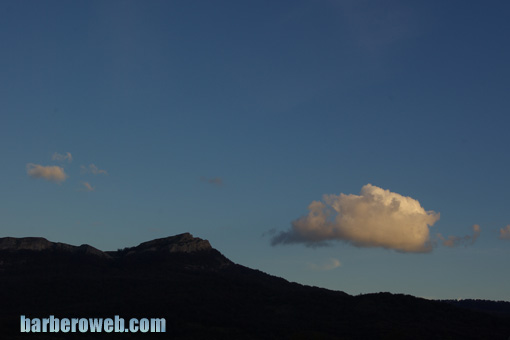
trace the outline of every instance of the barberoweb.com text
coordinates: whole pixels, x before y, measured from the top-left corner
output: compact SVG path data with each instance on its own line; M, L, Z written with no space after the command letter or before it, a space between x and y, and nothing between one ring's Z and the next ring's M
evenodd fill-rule
M162 332L166 332L166 320L163 318L144 318L140 319L132 318L126 323L124 319L116 315L112 318L56 318L52 315L47 318L29 318L21 314L21 332L31 332L35 333L44 332L79 332L83 333L90 332L104 332L108 333L115 332L132 332L130 333L140 332L144 333L151 332L157 333Z

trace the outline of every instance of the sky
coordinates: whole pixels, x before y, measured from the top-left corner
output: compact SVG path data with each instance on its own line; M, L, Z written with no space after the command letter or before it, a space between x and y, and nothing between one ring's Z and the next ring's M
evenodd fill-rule
M89 244L101 250L115 250L153 239L188 232L205 240L234 262L300 283L358 294L378 292L404 293L427 298L472 298L510 301L510 208L510 143L508 137L510 93L510 3L506 1L379 1L293 0L271 1L4 1L0 2L0 225L0 237L36 236L76 245Z

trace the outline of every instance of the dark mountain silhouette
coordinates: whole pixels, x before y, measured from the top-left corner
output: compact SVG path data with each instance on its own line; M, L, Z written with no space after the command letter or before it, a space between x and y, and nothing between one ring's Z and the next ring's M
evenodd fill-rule
M461 299L459 300L441 300L442 302L449 303L453 305L477 311L480 311L497 315L510 317L510 302L502 301L496 301L476 299Z
M154 240L121 250L103 252L88 245L76 246L51 242L43 238L0 238L0 328L3 339L59 339L70 338L93 339L141 339L150 338L183 339L506 339L510 336L510 315L485 312L484 308L464 308L448 302L431 301L407 295L384 293L351 296L342 292L301 285L236 264L211 247L209 242L186 233L171 237ZM115 315L125 318L166 318L166 333L72 333L20 333L20 316L44 318L53 315L58 318L99 317L111 318Z

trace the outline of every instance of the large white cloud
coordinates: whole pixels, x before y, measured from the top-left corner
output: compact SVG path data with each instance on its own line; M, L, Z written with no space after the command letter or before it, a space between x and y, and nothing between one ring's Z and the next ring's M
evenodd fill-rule
M320 245L331 240L342 240L359 247L381 247L396 250L402 252L428 252L432 250L432 245L429 238L429 227L439 220L439 213L432 211L425 211L417 200L368 184L362 187L360 195L349 194L331 195L324 195L322 201L314 201L308 206L309 214L292 222L290 230L283 232L273 237L272 244L304 243L310 246Z
M30 163L26 165L27 173L30 177L37 178L41 178L50 181L59 183L65 181L68 177L63 168L58 166L44 166L37 164Z

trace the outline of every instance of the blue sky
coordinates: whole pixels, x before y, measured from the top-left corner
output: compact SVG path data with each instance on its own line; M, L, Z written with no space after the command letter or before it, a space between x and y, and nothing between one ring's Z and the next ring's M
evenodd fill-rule
M3 157L0 180L0 236L36 236L77 245L87 243L105 251L187 231L206 240L235 262L295 281L356 294L383 291L435 298L478 298L510 301L508 261L510 256L509 169L510 47L508 43L510 6L507 2L451 1L290 1L3 1L0 5L0 152ZM330 214L322 223L310 218L308 207L313 202L322 202L320 213ZM404 201L423 210L409 215ZM292 241L273 244L279 234ZM411 230L419 230L425 238L412 238ZM378 195L363 188L370 183ZM329 204L322 195L332 195Z

